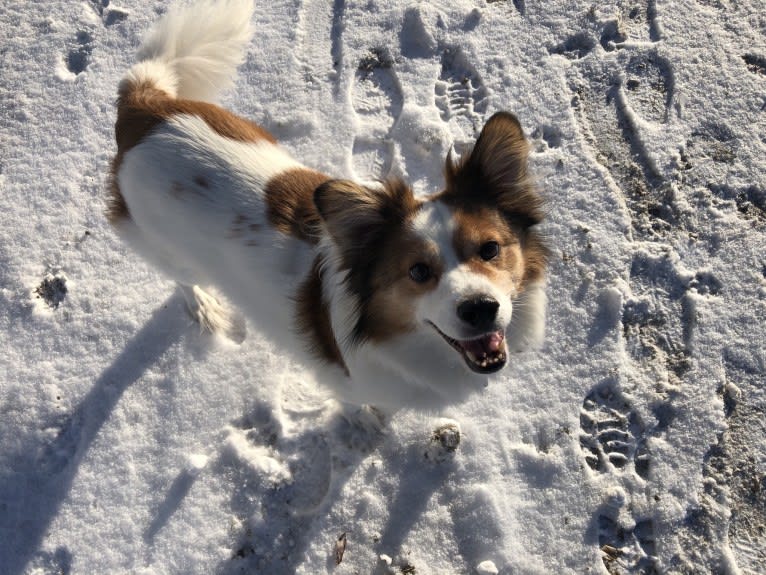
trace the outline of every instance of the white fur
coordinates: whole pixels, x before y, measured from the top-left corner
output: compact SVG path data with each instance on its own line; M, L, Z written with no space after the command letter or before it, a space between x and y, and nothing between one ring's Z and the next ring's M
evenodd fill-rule
M273 229L268 220L264 190L268 181L284 171L301 167L285 150L266 141L242 142L220 136L199 117L180 114L159 125L124 156L116 178L131 215L114 223L120 233L140 254L182 284L192 312L213 331L231 329L231 315L196 285L216 285L276 346L279 351L296 355L298 360L315 367L316 376L343 400L359 404L370 403L389 409L411 406L430 409L461 401L487 384L487 378L470 371L458 353L426 322L431 321L457 340L463 334L454 312L458 301L485 293L503 302L498 319L505 326L511 321L511 294L502 294L486 277L471 272L460 264L452 246L453 223L448 210L438 202L429 203L414 220L415 231L435 245L444 261L445 272L438 288L417 304L418 328L382 343L349 344L351 331L357 319L358 303L345 284L336 246L326 233L317 247ZM210 98L231 77L247 42L252 5L249 0L205 1L190 8L171 9L139 50L140 62L131 68L122 83L144 79L178 97ZM339 365L320 363L305 351L307 343L294 332L295 295L317 256L321 256L323 295L349 377ZM539 328L544 292L532 292L525 322ZM241 233L231 233L237 221L244 222Z
M177 96L179 80L172 64L160 59L153 60L139 61L130 68L120 83L117 91L122 94L133 86L148 82L150 82L158 89L163 91L173 97Z
M201 0L189 6L174 5L145 37L137 54L138 63L127 73L126 80L140 80L149 78L157 81L157 86L174 96L199 100L212 100L222 91L231 85L237 67L242 63L245 49L252 36L251 19L254 9L253 0Z

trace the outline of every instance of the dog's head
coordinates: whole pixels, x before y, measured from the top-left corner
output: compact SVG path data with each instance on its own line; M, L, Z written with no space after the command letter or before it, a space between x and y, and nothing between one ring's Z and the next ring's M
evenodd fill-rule
M534 227L543 219L542 201L527 175L528 146L518 120L509 113L497 113L487 122L473 149L456 162L448 158L446 165L446 190L423 201L416 199L409 187L399 181L386 182L379 190L344 181L330 181L315 191L315 203L335 248L339 270L345 273L345 285L357 308L353 310L348 343L380 342L417 331L440 342L433 345L452 348L472 371L486 375L502 368L507 360L506 330L511 321L513 303L531 284L542 281L547 252Z

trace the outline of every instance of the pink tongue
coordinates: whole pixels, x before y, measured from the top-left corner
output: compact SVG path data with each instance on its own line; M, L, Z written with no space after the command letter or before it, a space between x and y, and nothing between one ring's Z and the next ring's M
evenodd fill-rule
M490 352L495 352L499 351L502 347L504 339L504 332L495 332L487 336L487 346Z
M483 356L495 353L502 349L504 338L504 334L502 331L498 331L474 340L464 341L460 342L461 345L465 350L470 352L477 356Z

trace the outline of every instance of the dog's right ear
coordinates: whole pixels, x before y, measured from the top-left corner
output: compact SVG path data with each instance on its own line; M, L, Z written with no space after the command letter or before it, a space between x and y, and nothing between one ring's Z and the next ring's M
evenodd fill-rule
M387 227L401 223L409 212L415 209L416 202L409 187L399 181L384 182L379 188L366 187L347 180L331 180L319 186L314 193L314 203L328 232L336 244L344 250L361 250L379 237Z
M445 169L447 180L473 179L480 180L490 186L505 187L523 181L527 174L527 160L529 149L522 127L516 116L508 112L497 112L487 121L470 153L457 162L448 154Z
M538 223L543 219L543 202L529 178L527 161L529 153L529 146L520 123L516 116L507 112L498 112L488 120L472 150L456 162L449 154L445 166L448 197L463 203L482 203L497 207L524 227L529 227Z

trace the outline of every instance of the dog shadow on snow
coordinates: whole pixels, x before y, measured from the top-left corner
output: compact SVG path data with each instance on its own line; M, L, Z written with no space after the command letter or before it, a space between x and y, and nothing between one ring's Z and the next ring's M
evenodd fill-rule
M91 445L126 390L141 378L181 336L188 327L188 322L178 310L182 304L180 294L175 294L156 310L147 322L96 380L90 390L70 413L54 421L42 422L39 428L52 431L52 440L32 446L27 440L19 452L10 456L11 465L0 471L0 555L3 559L2 572L7 575L18 575L30 569L45 572L70 573L72 568L72 553L63 546L52 552L42 551L40 547L52 523L69 493L81 463L86 456Z
M257 402L251 411L232 422L231 427L244 435L248 441L288 469L292 481L269 485L269 473L259 473L223 448L212 469L225 475L232 486L231 507L240 524L231 527L236 536L231 557L218 565L217 574L251 573L292 574L304 562L313 522L328 513L341 498L343 487L366 457L387 439L385 435L374 437L362 448L352 445L356 432L339 412L325 424L291 436L284 434L271 406ZM17 453L9 455L10 466L0 470L0 551L4 575L20 575L31 570L71 574L74 556L66 546L44 551L41 546L72 487L82 461L126 390L141 379L190 328L182 297L178 291L168 298L100 375L80 402L67 416L41 423L40 428L53 430L51 440L31 446L28 440ZM398 489L389 506L389 517L374 548L374 557L383 552L396 557L410 532L433 496L452 497L455 489L448 486L454 467L452 460L438 463L424 459L428 430L425 426L423 441L397 457L400 468ZM483 554L475 542L476 523L487 526L486 513L463 496L452 514L459 553L470 562ZM171 484L143 535L149 545L180 507L198 478L194 470L183 470ZM334 539L327 542L327 568L334 567ZM347 530L354 547L363 543L353 540L353 525L341 525L336 536ZM480 538L485 544L494 541L486 532ZM485 518L475 523L477 512Z
M432 501L449 510L457 553L463 561L466 572L485 559L493 558L505 574L504 561L495 555L501 545L502 531L494 520L495 512L484 493L471 485L463 485L459 478L458 466L451 456L437 462L428 458L428 428L424 427L423 441L403 447L396 455L398 471L397 489L386 507L388 514L378 539L374 542L354 539L354 518L337 526L337 531L325 541L316 541L312 535L312 525L331 513L334 506L344 502L354 507L356 500L343 495L344 487L362 462L384 442L392 440L383 434L363 450L348 445L348 422L339 414L324 427L305 432L293 438L280 438L281 431L268 406L259 405L234 424L252 431L251 439L264 445L272 445L290 461L292 483L275 487L262 484L251 468L225 457L219 459L217 472L228 474L233 488L231 506L239 521L237 538L232 548L232 555L218 566L217 575L232 575L246 573L277 575L294 574L299 567L307 568L310 557L307 551L310 545L325 545L326 561L315 565L315 572L332 572L336 566L335 544L340 535L347 532L350 554L367 545L366 555L374 562L361 570L378 575L390 572L382 563L376 564L374 559L384 553L394 558L392 567L403 573L417 567L417 557L413 558L414 566L404 549L407 538ZM385 458L389 449L381 448L376 455Z
M220 564L216 574L223 575L258 573L278 575L294 573L304 560L313 522L331 510L335 502L340 500L343 487L358 466L385 439L385 435L370 435L363 448L351 446L349 441L356 432L340 411L324 423L291 436L284 434L271 406L260 402L247 414L233 422L233 427L243 432L251 444L274 454L289 468L290 480L271 485L269 474L263 469L257 470L228 453L221 453L214 472L225 475L232 486L231 508L239 523L237 539L233 542L231 556ZM334 539L327 542L327 562L334 565Z

